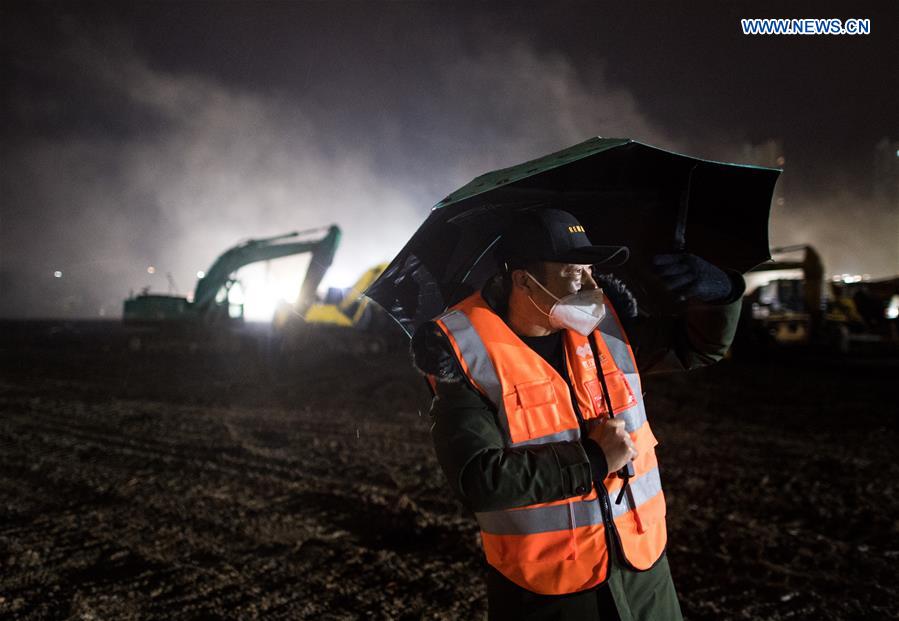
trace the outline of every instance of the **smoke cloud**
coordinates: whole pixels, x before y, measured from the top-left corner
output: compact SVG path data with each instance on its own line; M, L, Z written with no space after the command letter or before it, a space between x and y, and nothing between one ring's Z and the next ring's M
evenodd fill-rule
M376 65L371 76L356 72L313 76L303 86L276 84L264 89L156 64L133 45L126 31L90 28L69 19L59 27L65 42L44 65L25 43L14 50L14 63L28 63L39 84L15 84L5 102L8 114L21 125L4 149L1 179L4 197L0 220L0 317L118 317L126 294L146 286L165 292L168 272L184 294L217 255L240 240L338 224L345 234L325 284L347 286L370 265L390 259L422 222L433 204L480 173L529 159L597 135L634 137L659 146L718 157L719 137L685 137L647 118L629 90L608 82L601 66L575 66L567 56L538 48L511 34L465 39L444 33L439 40L410 40L418 60L415 71ZM889 272L897 251L880 219L866 218L875 208L850 196L838 198L836 226L815 219L815 204L775 217L774 240L820 244L831 271ZM851 252L834 249L847 229L864 242Z
M165 292L167 272L184 291L220 252L242 239L338 224L345 234L326 283L347 286L368 266L392 257L423 220L432 204L485 170L512 164L600 133L610 135L638 134L666 141L639 112L628 92L608 86L599 74L587 87L564 56L539 54L523 42L508 38L466 53L432 59L433 76L412 106L399 102L366 119L362 132L349 127L338 111L345 102L312 100L277 92L252 91L205 76L155 69L120 36L98 37L72 32L61 59L65 70L79 76L77 94L65 89L58 97L79 96L98 116L86 129L19 141L4 157L3 184L9 190L2 214L2 316L116 316L127 293L145 286ZM20 116L34 113L32 100L12 101ZM50 112L66 104L56 99L47 103Z
M771 246L784 246L807 243L814 246L822 258L827 275L831 276L839 274L868 275L873 279L894 275L899 271L899 209L885 202L863 197L848 190L834 196L815 198L803 195L794 200L787 200L783 208L775 207L772 214Z

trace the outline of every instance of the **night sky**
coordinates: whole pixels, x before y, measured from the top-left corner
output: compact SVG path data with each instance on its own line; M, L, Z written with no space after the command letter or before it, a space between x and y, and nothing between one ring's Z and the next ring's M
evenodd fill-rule
M232 2L75 3L3 2L0 7L3 94L0 193L0 317L117 317L130 290L168 290L167 272L183 294L219 253L240 240L339 223L345 236L325 284L347 286L370 265L393 257L438 200L482 172L536 157L594 136L627 137L714 160L745 161L744 144L781 140L786 168L779 187L785 202L774 207L771 234L773 244L812 242L823 252L827 273L899 274L899 205L874 195L875 144L899 139L899 3L883 2L720 2L614 3ZM740 17L871 18L869 36L743 36Z

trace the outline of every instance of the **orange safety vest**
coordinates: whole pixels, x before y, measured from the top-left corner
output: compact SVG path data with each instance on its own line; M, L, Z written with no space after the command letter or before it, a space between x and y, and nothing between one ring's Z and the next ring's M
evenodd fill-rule
M570 330L564 330L564 347L568 373L580 412L588 425L609 416L602 385L607 386L614 417L623 419L640 455L634 462L634 474L620 504L616 504L623 481L611 472L602 487L568 499L476 514L487 561L507 578L530 591L543 594L566 594L594 587L607 579L609 556L607 542L616 538L627 562L636 570L649 569L660 557L666 546L665 505L654 448L657 442L646 419L640 380L633 353L611 305L594 334L604 382L599 379L589 339ZM494 405L507 448L513 448L580 439L580 430L567 382L544 359L525 344L487 304L480 293L473 294L434 320L450 341L461 367L474 387Z

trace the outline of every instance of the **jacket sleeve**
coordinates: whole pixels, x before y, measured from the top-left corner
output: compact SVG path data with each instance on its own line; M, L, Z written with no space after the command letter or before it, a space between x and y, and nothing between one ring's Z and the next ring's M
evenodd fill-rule
M735 336L742 305L742 295L745 288L742 277L735 272L730 274L735 283L734 290L729 298L719 303L689 304L682 315L661 318L639 317L625 322L625 329L632 344L638 368L642 374L690 370L709 365L719 361L725 356Z
M583 494L592 487L591 468L587 455L580 442L557 442L523 448L505 448L495 412L466 381L453 383L438 383L431 409L433 442L438 460L452 488L466 506L474 512L504 509L563 499Z

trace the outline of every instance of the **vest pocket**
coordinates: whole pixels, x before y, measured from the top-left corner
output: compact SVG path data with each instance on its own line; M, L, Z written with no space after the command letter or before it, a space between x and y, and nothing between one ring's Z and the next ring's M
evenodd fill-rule
M634 406L637 402L633 391L628 381L623 372L617 370L612 373L605 376L606 384L609 390L613 411L616 415L619 412Z
M515 385L515 392L504 397L513 442L537 438L555 433L561 430L561 417L553 385L551 379L544 379ZM525 437L515 437L520 435Z
M623 372L616 370L604 375L605 383L608 388L610 399L614 414L635 406L637 402L634 392ZM583 384L591 398L594 408L598 415L608 415L608 409L605 402L600 381L597 379L588 381Z

